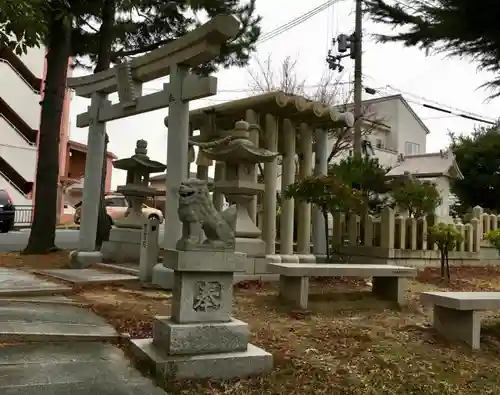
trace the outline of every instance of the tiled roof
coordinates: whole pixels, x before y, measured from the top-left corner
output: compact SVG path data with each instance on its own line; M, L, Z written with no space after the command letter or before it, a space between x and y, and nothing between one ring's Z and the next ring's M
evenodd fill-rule
M463 176L455 160L453 153L449 151L441 151L436 153L429 153L405 156L401 154L395 167L388 172L386 176L393 177L401 176L408 173L416 177L432 177L445 176L456 179L463 179Z

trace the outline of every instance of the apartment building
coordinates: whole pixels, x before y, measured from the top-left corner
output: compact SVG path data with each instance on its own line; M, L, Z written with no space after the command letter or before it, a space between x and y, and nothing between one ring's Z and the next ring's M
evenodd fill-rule
M32 206L34 193L36 193L35 179L38 156L38 135L43 95L45 68L45 48L30 48L27 53L22 55L17 55L7 48L0 48L0 188L8 191L16 206ZM86 146L69 140L69 122L71 94L68 90L65 97L60 134L60 164L59 175L60 185L65 180L73 178L79 179L83 176L86 153ZM108 168L111 169L111 161L116 158L113 154L108 154ZM106 183L107 190L111 187L110 170ZM64 199L60 199L62 213Z

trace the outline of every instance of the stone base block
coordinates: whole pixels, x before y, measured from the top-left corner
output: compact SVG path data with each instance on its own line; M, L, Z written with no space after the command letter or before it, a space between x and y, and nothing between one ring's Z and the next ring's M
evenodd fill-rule
M239 272L234 274L236 275L254 275L255 271L256 263L256 259L252 257L247 256L245 260L242 264L242 271L237 271Z
M94 264L101 263L103 260L103 255L98 251L72 251L69 253L70 267L73 269L84 269Z
M307 309L308 305L309 289L309 277L296 277L280 276L280 297L283 301L301 309Z
M174 285L174 271L165 267L162 262L153 267L152 276L152 284L160 287L167 290L172 290Z
M103 243L101 250L105 262L126 263L139 263L140 259L140 246L142 234L142 229L118 228L111 228L109 241Z
M253 256L265 256L266 244L262 239L258 238L248 238L236 237L235 242L235 251L240 252Z
M433 317L433 326L442 336L450 340L456 340L463 341L474 349L480 349L481 314L479 311L469 310L457 310L440 306L434 306Z
M268 258L257 257L253 258L254 262L254 274L259 275L265 274L269 272L267 272L267 268Z
M101 251L104 262L119 263L134 263L139 264L140 260L140 244L135 244L125 243L113 241L107 241L102 244Z
M316 263L316 257L312 254L299 254L297 255L299 263Z
M327 263L331 263L331 261L329 261L326 255L320 254L315 254L315 262L320 264Z
M160 375L166 378L185 379L204 379L208 378L221 379L241 378L265 373L271 370L273 366L273 360L271 354L249 343L246 351L227 353L183 356L170 356L158 349L153 343L153 339L136 339L131 342L133 351L137 358L152 365L155 374Z
M407 279L402 277L373 277L372 282L372 291L374 295L382 299L391 301L401 306L405 305L405 300L404 296L407 285Z
M298 264L299 262L299 257L298 255L288 254L280 254L281 258L281 263L294 263Z
M156 317L153 326L153 344L158 348L170 355L187 355L200 354L221 353L245 351L250 338L250 332L247 323L232 318L230 322L222 323L204 323L178 324L171 321L169 317Z
M309 277L290 276L280 275L280 298L284 301L300 309L307 309L308 305L309 291ZM400 306L406 305L404 296L407 282L407 279L402 277L373 277L373 283L372 292L376 297L393 302Z
M168 268L173 270L187 272L227 272L244 271L244 267L246 260L246 254L232 251L202 250L189 250L185 251L174 249L164 249L159 252L163 257L163 265Z
M278 254L272 254L270 255L266 255L265 258L267 262L274 263L281 263L281 256Z
M122 243L133 244L140 244L142 235L142 225L139 229L133 228L119 228L115 227L111 229L109 237L109 241Z

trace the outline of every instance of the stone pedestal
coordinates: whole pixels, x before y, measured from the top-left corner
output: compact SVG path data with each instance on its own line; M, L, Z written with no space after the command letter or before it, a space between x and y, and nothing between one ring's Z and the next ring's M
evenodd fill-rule
M227 379L235 377L243 377L262 373L272 369L272 355L261 349L249 344L250 332L247 324L232 317L233 283L234 273L246 258L244 254L227 251L210 251L206 250L192 251L164 250L165 263L174 273L173 295L171 317L156 317L153 328L153 339L132 340L134 353L140 358L151 363L156 373L168 378L182 378L187 379L208 378Z
M228 200L232 203L236 204L237 210L237 215L235 233L235 250L239 252L244 253L253 257L256 256L261 257L265 255L266 244L261 237L261 231L252 219L249 213L249 207L253 199L254 195L233 195L227 194Z
M142 230L133 228L111 228L109 241L103 243L101 250L104 262L129 263L135 263L139 264L140 258L140 249L142 234Z
M141 237L139 275L140 282L149 283L152 281L153 269L158 262L159 248L159 221L153 217L152 219L148 219L148 222L144 226Z
M172 290L174 282L174 271L164 266L163 263L158 263L153 267L152 274L152 284L160 287L167 290ZM160 256L163 254L161 249L160 251Z
M148 197L152 197L158 194L156 190L149 186L149 180L150 174L165 171L166 165L150 159L147 154L147 142L144 140L137 140L136 145L135 154L131 157L117 160L112 163L115 169L127 170L126 184L117 187L117 192L124 195L129 205L123 218L114 221L115 227L111 229L108 242L102 243L101 252L106 262L129 263L140 263L142 230L148 222L142 211L143 204Z

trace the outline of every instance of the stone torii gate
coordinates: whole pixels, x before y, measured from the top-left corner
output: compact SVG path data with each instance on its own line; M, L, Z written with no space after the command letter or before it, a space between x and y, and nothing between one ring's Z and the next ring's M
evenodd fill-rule
M68 87L74 89L77 96L91 98L91 104L86 112L78 115L76 121L77 127L89 127L88 136L88 152L86 161L81 222L79 237L79 251L86 252L94 251L96 237L101 184L102 180L102 159L105 148L106 122L168 107L169 111L169 126L167 155L168 177L166 183L165 235L163 243L164 248L175 248L175 244L181 235L181 225L177 216L178 200L176 196L181 181L187 177L188 160L189 112L189 101L214 95L217 91L217 80L214 76L200 77L190 73L189 69L211 60L217 56L223 43L236 36L239 30L239 22L231 15L220 15L193 31L153 51L112 68L96 74L68 79ZM170 75L170 82L163 85L162 91L142 96L142 83ZM107 98L108 94L118 91L119 103L113 105Z

